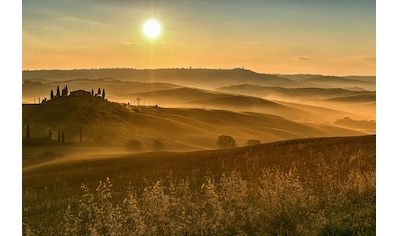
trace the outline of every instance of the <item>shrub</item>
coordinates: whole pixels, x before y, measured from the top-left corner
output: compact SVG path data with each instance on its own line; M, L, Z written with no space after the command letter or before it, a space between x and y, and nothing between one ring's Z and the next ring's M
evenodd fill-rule
M154 139L153 144L152 146L154 150L159 150L163 149L163 145L161 141L159 140L155 140Z
M230 137L232 136L226 135L222 135L220 136L219 136L217 141L217 145L223 148L230 147L236 147L236 143L234 139L234 138Z
M246 146L256 145L261 144L261 141L259 140L254 140L252 139L247 141Z
M134 150L138 151L143 149L140 141L136 140L130 140L129 142L125 144L126 148L130 150Z

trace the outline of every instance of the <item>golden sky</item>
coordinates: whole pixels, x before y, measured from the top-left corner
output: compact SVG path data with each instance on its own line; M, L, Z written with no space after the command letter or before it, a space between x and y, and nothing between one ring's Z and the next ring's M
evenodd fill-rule
M104 68L122 67L127 68L179 68L183 67L204 68L231 68L242 67L258 72L296 74L302 73L334 75L376 75L376 2L369 0L299 0L250 0L246 1L234 0L227 1L161 0L116 0L112 1L100 0L31 0L22 2L22 66L24 70L45 69ZM161 36L154 39L147 38L142 31L142 26L148 18L156 18L162 26Z

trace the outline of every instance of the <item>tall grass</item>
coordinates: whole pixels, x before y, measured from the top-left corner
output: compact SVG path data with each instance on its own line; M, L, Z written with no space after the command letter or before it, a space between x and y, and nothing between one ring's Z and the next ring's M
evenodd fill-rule
M184 176L171 172L163 178L147 180L142 184L127 183L122 190L114 190L112 179L107 178L98 182L97 187L92 189L82 183L80 197L67 200L58 224L47 226L40 225L40 219L26 219L23 224L24 235L374 235L376 231L376 185L375 154L362 148L352 151L343 146L332 148L333 158L327 158L326 154L313 149L306 150L311 160L305 162L297 158L288 165L283 167L279 165L261 166L255 164L266 157L259 155L245 156L246 161L245 172L235 164L218 172L206 171L203 176L198 177L198 170L193 169L191 174ZM305 147L299 146L286 155L293 155ZM35 193L25 192L27 198Z

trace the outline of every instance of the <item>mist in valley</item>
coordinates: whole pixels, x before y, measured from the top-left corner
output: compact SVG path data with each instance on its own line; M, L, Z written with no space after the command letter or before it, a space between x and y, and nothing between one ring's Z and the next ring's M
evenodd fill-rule
M237 234L252 232L268 235L315 235L320 233L341 234L366 232L372 235L375 231L375 166L376 100L371 77L351 78L312 76L291 76L267 75L241 69L223 70L190 70L186 69L138 70L113 69L108 70L36 71L24 71L22 89L23 235L51 235L56 234L73 235L118 234L122 235Z
M114 69L110 70L23 71L22 102L23 235L53 235L61 232L65 235L230 235L257 233L267 235L342 235L375 234L376 210L376 114L376 92L373 77L289 76L261 74L243 69L219 70L176 69L146 70Z
M51 141L35 145L29 142L23 152L24 166L32 165L49 161L73 160L158 151L170 151L175 152L218 149L217 138L221 135L231 136L235 141L237 146L246 146L249 140L256 140L262 143L301 138L375 134L375 91L371 90L373 81L371 77L332 77L297 75L286 76L261 74L243 69L221 70L199 69L173 69L151 70L117 69L98 69L100 70L40 71L23 71L22 98L23 103L22 136L26 138L26 130L28 125L32 137L45 139L52 131ZM89 92L105 91L105 97L65 97L50 100L50 90L55 94L57 85L61 89L66 85L69 91L83 90ZM57 132L64 132L64 141L57 140ZM318 87L308 87L310 78ZM352 90L344 86L351 86L359 89ZM158 147L154 147L154 142L158 143Z
M22 2L22 25L22 53L12 49L6 62L11 62L18 53L22 55L22 74L5 78L21 83L21 121L17 134L21 137L22 219L10 232L22 231L22 235L325 235L376 235L376 60L375 1L236 1L160 1L60 1L34 0ZM14 220L15 207L6 200L5 204L11 206L6 218ZM5 155L7 159L15 159L13 150Z

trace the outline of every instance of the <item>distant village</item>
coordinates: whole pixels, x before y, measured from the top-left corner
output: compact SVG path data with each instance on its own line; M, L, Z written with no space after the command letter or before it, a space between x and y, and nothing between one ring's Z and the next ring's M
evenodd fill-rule
M68 86L67 85L60 91L60 86L57 86L55 95L53 90L50 91L50 97L49 99L45 98L40 102L43 103L62 97L69 97L67 96L76 97L103 97L101 98L105 99L105 89L98 88L97 92L95 93L93 88L90 93L90 91L86 91L81 89L79 90L69 92L68 90Z

